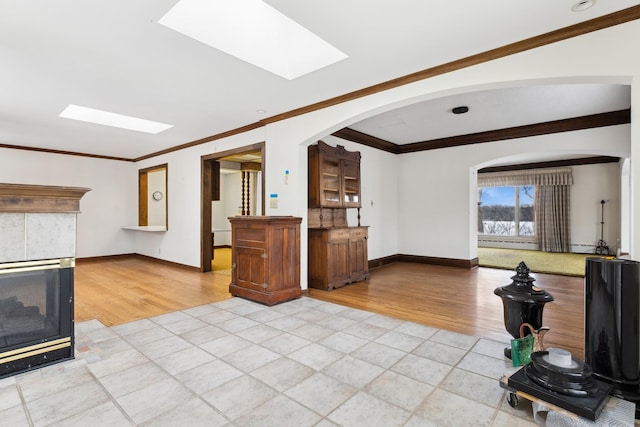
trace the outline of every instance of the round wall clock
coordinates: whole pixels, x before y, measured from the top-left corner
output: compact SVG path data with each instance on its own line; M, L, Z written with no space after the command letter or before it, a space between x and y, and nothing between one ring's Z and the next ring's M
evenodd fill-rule
M155 191L152 196L154 200L158 201L162 199L163 197L163 193L159 191Z

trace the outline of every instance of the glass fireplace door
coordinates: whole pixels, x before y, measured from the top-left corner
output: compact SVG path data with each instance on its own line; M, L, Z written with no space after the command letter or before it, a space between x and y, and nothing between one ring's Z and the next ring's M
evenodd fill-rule
M73 259L53 260L0 264L0 377L29 369L38 365L47 364L73 357Z

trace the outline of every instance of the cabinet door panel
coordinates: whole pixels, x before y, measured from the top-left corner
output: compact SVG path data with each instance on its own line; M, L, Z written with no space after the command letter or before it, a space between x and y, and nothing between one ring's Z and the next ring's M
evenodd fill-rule
M329 283L347 279L350 277L349 256L349 240L341 240L343 241L329 242L328 250L329 254L328 258L329 268Z
M233 260L235 266L233 273L236 279L234 282L239 286L259 291L264 291L266 279L265 274L266 255L263 249L240 247L236 247L235 252L237 259Z
M367 251L366 242L365 238L360 240L354 240L350 241L349 250L350 271L350 275L353 276L360 274L364 274L368 268Z

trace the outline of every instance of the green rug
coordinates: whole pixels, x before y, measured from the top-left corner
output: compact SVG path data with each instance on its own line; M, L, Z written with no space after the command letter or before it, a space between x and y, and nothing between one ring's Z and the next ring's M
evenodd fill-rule
M524 261L533 273L543 273L583 277L585 273L585 262L586 258L599 256L592 254L562 253L553 253L527 250L488 248L479 247L478 252L479 266L513 270L517 267L520 262Z

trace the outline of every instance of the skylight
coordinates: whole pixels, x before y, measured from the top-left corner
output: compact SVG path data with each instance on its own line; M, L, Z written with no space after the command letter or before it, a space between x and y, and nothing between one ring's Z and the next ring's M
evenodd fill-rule
M157 134L174 126L166 124L128 116L104 111L70 104L58 115L60 117L82 121L97 124L137 131L153 134Z
M337 62L348 56L261 0L180 0L158 23L240 59L287 79L291 80Z

